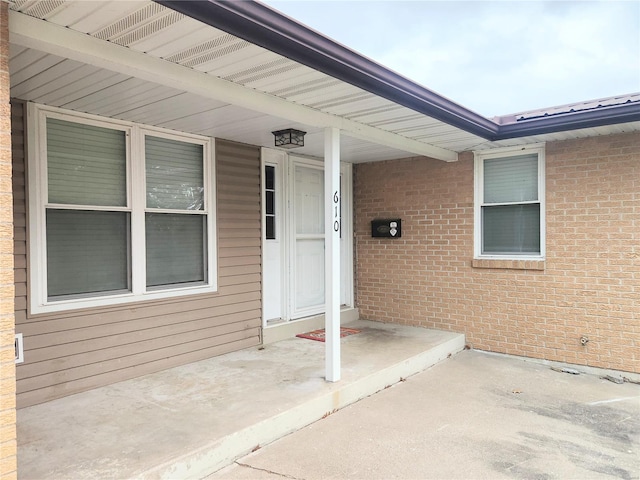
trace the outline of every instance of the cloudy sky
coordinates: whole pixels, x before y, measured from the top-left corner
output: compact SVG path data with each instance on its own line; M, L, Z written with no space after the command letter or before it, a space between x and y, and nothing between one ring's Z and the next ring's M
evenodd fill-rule
M488 117L640 91L640 4L637 0L623 1L492 1L312 0L269 0L265 3L418 83L470 109Z

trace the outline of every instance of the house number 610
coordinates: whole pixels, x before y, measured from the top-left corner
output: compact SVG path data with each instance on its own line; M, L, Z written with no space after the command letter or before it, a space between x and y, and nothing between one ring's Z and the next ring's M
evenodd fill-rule
M333 198L334 208L334 231L337 232L340 230L339 212L338 210L339 196L337 190L334 194Z

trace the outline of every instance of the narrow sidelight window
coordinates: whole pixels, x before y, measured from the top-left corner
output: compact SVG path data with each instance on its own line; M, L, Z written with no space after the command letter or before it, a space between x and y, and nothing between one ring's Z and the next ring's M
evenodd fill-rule
M276 190L275 167L266 164L264 173L265 177L265 224L266 240L276 240L276 229L275 198Z

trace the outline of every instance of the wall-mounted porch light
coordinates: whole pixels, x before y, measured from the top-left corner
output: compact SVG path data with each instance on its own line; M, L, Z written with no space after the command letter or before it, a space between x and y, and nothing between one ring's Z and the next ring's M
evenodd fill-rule
M304 147L304 136L307 132L289 128L291 129L286 129L272 132L275 138L275 147L288 148Z

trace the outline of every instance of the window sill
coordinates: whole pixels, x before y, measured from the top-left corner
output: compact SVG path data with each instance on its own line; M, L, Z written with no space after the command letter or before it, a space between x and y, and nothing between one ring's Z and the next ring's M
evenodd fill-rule
M88 309L106 308L130 305L130 308L135 308L135 304L147 301L161 300L177 298L200 294L217 293L217 285L203 285L181 288L166 289L158 291L152 291L140 294L129 293L86 298L78 298L78 299L38 304L34 302L29 309L29 315L34 315L75 311L73 310Z
M502 269L525 270L536 270L541 271L545 270L545 260L531 260L509 259L472 259L472 267L475 268Z

